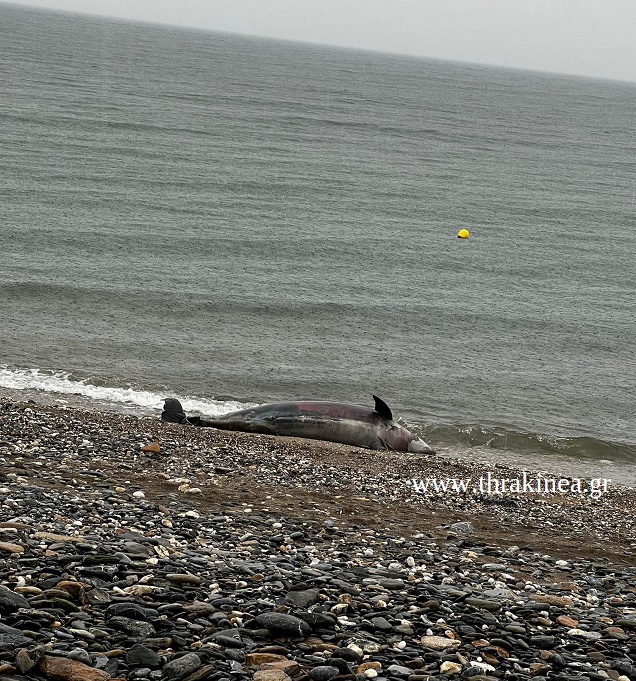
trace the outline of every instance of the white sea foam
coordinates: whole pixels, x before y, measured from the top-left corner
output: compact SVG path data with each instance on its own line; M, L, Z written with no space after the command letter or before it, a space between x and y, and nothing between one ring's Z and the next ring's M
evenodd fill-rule
M235 401L220 401L196 397L180 396L170 392L158 393L127 387L112 387L95 385L88 379L75 379L66 372L49 372L38 369L12 368L0 365L0 388L15 390L39 390L57 394L80 395L100 402L139 408L143 411L161 410L165 397L175 397L180 400L187 414L194 412L214 416L245 408L252 405Z

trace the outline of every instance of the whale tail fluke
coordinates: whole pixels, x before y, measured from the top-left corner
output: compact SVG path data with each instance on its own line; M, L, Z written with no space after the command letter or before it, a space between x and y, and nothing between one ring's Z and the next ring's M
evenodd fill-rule
M161 420L165 422L181 424L188 423L188 420L181 404L178 399L171 398L165 399L163 411L161 415Z

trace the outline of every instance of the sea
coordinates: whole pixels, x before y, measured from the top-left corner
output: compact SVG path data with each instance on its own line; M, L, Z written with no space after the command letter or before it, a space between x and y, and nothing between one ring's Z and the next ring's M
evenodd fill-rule
M380 395L400 418L444 455L608 477L621 485L636 483L636 84L504 69L52 12L0 4L0 389L6 394L144 415L159 415L164 397L179 397L188 411L216 415L251 404L309 398L373 405L372 394Z

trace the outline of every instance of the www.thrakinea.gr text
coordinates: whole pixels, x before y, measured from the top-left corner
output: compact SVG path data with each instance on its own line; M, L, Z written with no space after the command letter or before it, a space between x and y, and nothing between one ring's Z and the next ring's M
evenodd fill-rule
M598 499L609 490L611 479L603 478L564 478L552 477L537 473L522 472L518 477L502 477L489 471L476 478L437 478L431 477L418 479L413 478L409 482L417 493L432 495L443 493L458 494L491 494L495 495L512 494L575 494L587 496L593 499Z

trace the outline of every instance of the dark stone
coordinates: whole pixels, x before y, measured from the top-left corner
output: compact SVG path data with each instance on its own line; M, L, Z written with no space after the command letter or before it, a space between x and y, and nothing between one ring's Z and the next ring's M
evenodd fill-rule
M113 600L112 599L110 592L104 589L96 588L89 591L86 595L86 600L92 605L101 605L109 603Z
M20 594L16 593L4 586L0 584L0 613L5 614L16 612L19 608L24 608L28 609L30 606L28 601Z
M76 660L90 666L92 665L92 659L89 653L85 650L80 648L75 649L70 651L67 656L70 659Z
M130 649L126 655L126 664L133 666L138 666L147 667L151 669L158 669L161 665L161 658L152 650L141 644L134 644Z
M344 675L351 673L351 670L347 661L341 657L332 657L328 659L331 666L337 667L340 673ZM351 661L357 661L356 657Z
M141 621L145 621L149 618L146 609L134 603L114 603L107 608L104 615L107 620L113 617L119 616Z
M315 681L329 681L336 676L340 674L339 668L334 666L328 665L321 665L309 670L309 676Z
M290 605L300 608L306 608L318 601L320 594L320 589L308 589L306 590L295 590L289 591L285 597L285 602Z
M336 617L330 613L321 613L313 611L315 612L305 612L297 613L297 616L308 624L312 630L323 629L333 629L337 623Z
M610 665L613 670L618 671L622 675L626 676L632 681L636 681L636 666L632 664L630 660L624 659L626 660L621 659L617 660L613 660Z
M245 653L242 651L230 648L227 648L223 653L224 657L229 660L233 660L237 661L241 663L245 663L246 658L245 657Z
M156 631L153 625L147 622L142 622L129 618L116 616L111 618L107 624L112 627L129 635L138 638L146 638L155 635Z
M529 639L530 644L538 648L544 649L548 649L553 647L555 643L555 637L547 635L536 635L538 636L533 636Z
M498 601L473 597L469 597L465 599L465 603L474 607L491 611L498 611L501 607L501 603Z
M287 636L302 637L308 635L310 631L310 626L303 620L297 617L281 613L269 612L258 615L254 620L257 625L264 627L273 633Z
M371 619L371 623L375 629L386 632L390 631L394 628L387 619L383 617L375 617Z
M30 646L33 644L33 640L25 636L20 633L16 634L10 633L0 633L0 653L11 652L24 647Z
M163 674L166 679L176 679L190 674L199 668L202 663L200 657L194 653L188 653L180 657L172 660L163 667Z
M359 662L361 658L356 651L346 647L334 650L333 654L346 661L355 663Z

